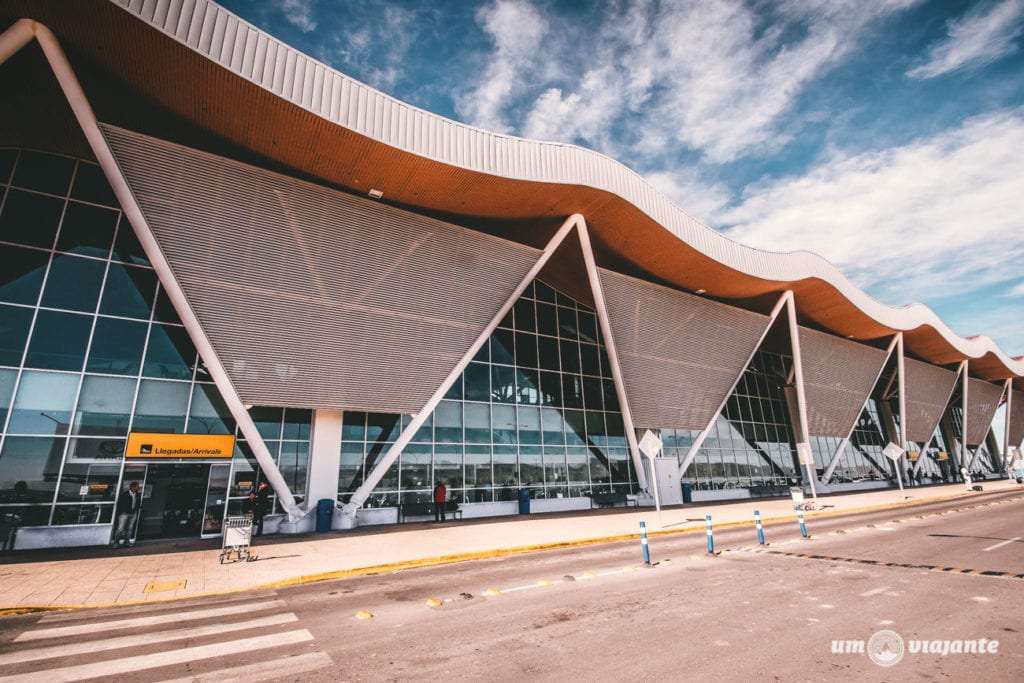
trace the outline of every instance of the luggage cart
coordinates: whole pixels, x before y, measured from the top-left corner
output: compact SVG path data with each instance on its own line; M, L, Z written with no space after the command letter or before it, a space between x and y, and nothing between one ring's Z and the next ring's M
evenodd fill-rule
M228 516L223 527L223 544L219 559L221 564L225 563L234 552L238 555L236 561L252 561L256 559L256 555L250 552L250 546L252 527L252 514L236 516Z

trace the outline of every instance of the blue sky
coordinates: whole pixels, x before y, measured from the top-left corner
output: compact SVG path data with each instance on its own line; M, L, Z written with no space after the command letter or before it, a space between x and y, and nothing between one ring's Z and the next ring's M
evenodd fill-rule
M221 0L222 5L274 36L346 74L410 104L484 129L531 138L567 142L603 152L638 172L695 218L748 245L776 251L807 249L824 255L867 293L890 305L925 302L959 335L987 334L1013 357L1024 353L1024 0L957 1L953 0L631 0L586 2L518 0Z

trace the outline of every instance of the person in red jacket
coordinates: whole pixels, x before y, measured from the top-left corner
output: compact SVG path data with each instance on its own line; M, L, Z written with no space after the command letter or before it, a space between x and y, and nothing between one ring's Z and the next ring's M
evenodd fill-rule
M435 522L441 522L445 521L445 511L447 495L446 487L442 482L438 482L434 488L433 495Z

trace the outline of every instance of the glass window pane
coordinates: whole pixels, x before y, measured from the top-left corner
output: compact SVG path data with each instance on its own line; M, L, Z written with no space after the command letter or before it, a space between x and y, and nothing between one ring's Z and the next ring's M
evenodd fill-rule
M514 353L514 333L509 330L497 329L491 338L491 359L493 363L507 365L515 365Z
M491 395L489 366L481 363L470 363L463 374L466 400L483 401L489 401Z
M516 392L515 380L516 372L514 368L505 366L494 365L490 366L491 384L491 392L489 396L482 397L480 400L498 402L506 402L510 403L515 401L515 390ZM469 398L469 394L467 390L467 398Z
M119 215L119 211L73 202L68 202L61 225L57 245L57 250L106 258L110 251Z
M12 189L7 194L0 217L0 241L7 241L30 246L42 247L48 249L52 247L64 206L64 200Z
M16 395L9 424L8 433L37 434L49 435L54 434L66 434L72 418L72 410L80 376L71 374L25 371L23 375Z
M22 151L15 170L11 185L63 196L67 194L76 161L71 158L36 152Z
M182 382L165 382L153 380L141 380L132 429L137 432L184 433L185 415L187 411L190 385Z
M0 365L15 366L20 366L32 320L33 309L0 305Z
M235 430L235 422L215 385L201 384L196 384L194 388L188 423L188 432L198 434L233 434Z
M135 375L139 373L147 329L147 323L101 317L97 319L86 371L112 374Z
M500 444L513 444L517 442L517 427L515 407L511 405L504 405L496 404L492 406L492 442Z
M122 220L119 225L112 255L112 259L119 261L147 266L151 265L128 220ZM175 321L175 318L169 318L168 321Z
M465 441L472 443L489 443L491 438L490 409L487 404L479 403L465 403Z
M309 452L309 444L301 441L287 441L281 443L281 450L278 462L279 469L293 495L300 502L304 497L306 488Z
M343 413L342 434L342 439L348 441L363 441L366 437L366 413L358 411L346 411Z
M521 298L514 304L515 324L516 331L525 332L532 332L536 330L536 323L534 307L534 303L532 300Z
M151 329L143 370L143 376L170 379L191 379L196 356L196 351L186 330L182 327L154 324Z
M89 312L95 312L106 265L104 261L83 258L67 255L55 255L51 264L41 303L47 307Z
M281 438L281 425L284 412L282 408L255 406L248 411L257 428L258 431L262 438L276 440Z
M99 313L149 320L157 285L157 277L152 269L111 263L108 273Z
M17 371L12 369L0 369L0 430L5 423L13 395L14 387L17 377Z
M558 371L560 367L559 356L559 342L555 337L538 336L539 363L539 367L546 370Z
M441 401L434 412L435 440L439 442L450 443L463 443L462 416L462 403L450 401Z
M559 306L557 310L558 315L559 335L563 338L571 340L577 340L579 336L577 325L577 319L576 310Z
M25 363L27 367L79 371L82 367L93 320L91 316L62 313L40 310L37 316Z
M537 337L535 335L521 332L516 332L515 337L515 345L516 363L518 367L533 368L538 367Z
M301 409L289 408L285 410L283 432L283 438L290 440L309 440L312 420L312 411L308 409Z
M0 301L30 305L37 303L44 276L49 259L49 252L12 246L0 246Z
M112 522L114 506L112 503L102 504L61 505L55 506L52 525L74 525L103 524Z
M67 463L61 475L61 481L57 498L59 502L69 502L114 503L115 496L120 469L119 465L81 463Z
M159 321L172 323L181 324L180 319L164 289L161 286L158 290L156 302L154 306L154 319Z
M86 376L83 383L76 413L73 433L78 435L127 436L136 385L136 381L132 379Z
M537 330L539 334L557 336L558 326L556 307L552 305L538 302L536 305L537 309Z
M123 458L126 445L126 439L108 438L78 438L70 440L68 451L68 460L119 460Z
M8 436L0 453L0 503L34 503L51 501L55 490L65 443L65 438L17 437Z
M72 188L71 197L80 200L114 207L118 205L116 198L100 167L96 164L79 161Z

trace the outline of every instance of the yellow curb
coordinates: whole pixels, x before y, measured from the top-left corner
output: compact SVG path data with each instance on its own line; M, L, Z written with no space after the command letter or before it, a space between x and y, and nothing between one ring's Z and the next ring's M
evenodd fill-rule
M370 619L374 616L370 612L365 610L361 610L355 616L357 619L364 620Z
M542 586L548 586L552 585L552 581L550 580L545 579L541 579L537 581L537 585Z
M443 601L439 599L435 598L431 598L426 600L425 605L432 607L436 607L442 605Z
M597 578L597 575L593 572L588 572L590 571L582 573L582 578L587 579L593 579Z
M484 591L484 595L493 596L500 595L501 593L500 589L494 588L489 588Z

